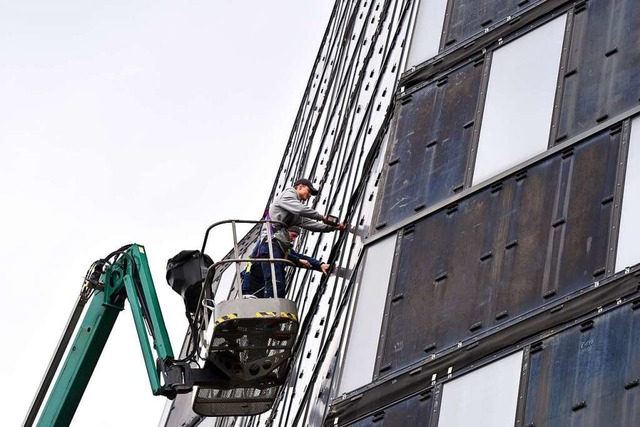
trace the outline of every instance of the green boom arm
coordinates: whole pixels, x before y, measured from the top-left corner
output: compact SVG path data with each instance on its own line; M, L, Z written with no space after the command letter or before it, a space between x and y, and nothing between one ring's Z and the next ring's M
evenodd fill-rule
M128 300L131 308L153 394L174 398L176 394L189 392L193 386L190 367L186 364L174 361L172 350L150 272L144 247L134 244L119 253L113 265L106 265L101 278L99 287L95 290L90 304L49 397L39 419L38 426L46 427L55 426L68 426L72 419L113 327L120 311L124 310L124 301ZM30 425L29 418L34 419L36 414L29 414L24 426Z

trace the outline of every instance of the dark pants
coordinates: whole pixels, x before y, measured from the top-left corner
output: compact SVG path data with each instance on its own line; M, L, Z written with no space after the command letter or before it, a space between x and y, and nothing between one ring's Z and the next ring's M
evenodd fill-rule
M274 297L273 292L273 288L271 266L275 267L274 268L278 297L284 298L286 293L285 276L285 264L280 262L273 263L267 262L261 262L260 265L261 266L265 284L264 295L265 298L270 298ZM275 241L273 241L273 258L285 258L285 255L279 244ZM259 254L259 258L269 258L269 251L268 242L264 242L260 247Z
M244 272L243 277L242 291L244 295L255 295L256 297L273 298L273 288L271 266L273 265L275 275L277 291L277 296L283 299L286 293L285 270L285 263L278 262L274 263L268 262L259 262L253 261L249 272ZM261 259L270 258L269 251L268 242L265 241L253 252L251 257L255 259ZM277 241L273 241L273 258L285 258L285 255ZM256 284L258 280L264 288L263 290L256 290Z

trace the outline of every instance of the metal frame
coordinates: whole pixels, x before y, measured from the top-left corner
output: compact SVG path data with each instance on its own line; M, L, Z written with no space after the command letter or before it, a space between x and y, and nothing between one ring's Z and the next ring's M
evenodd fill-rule
M286 224L280 221L267 219L255 221L256 220L246 220L232 219L217 222L209 226L206 231L201 250L204 255L209 235L212 229L218 226L226 224L231 224L232 228L233 242L233 250L234 258L220 261L212 265L207 271L204 284L203 289L211 285L217 266L234 263L236 267L236 279L238 283L242 282L240 274L240 262L247 262L247 259L241 259L239 255L237 233L236 224L267 224L267 230L266 234L270 255L268 259L251 259L252 262L271 262L272 283L274 295L277 295L277 291L274 262L284 262L289 264L295 266L291 261L284 259L277 259L273 257L273 247L271 225L276 224L280 225L286 228ZM240 297L242 297L241 287L239 287L240 291ZM215 290L212 291L215 295Z
M546 15L566 12L574 6L575 0L546 0L542 2L531 4L512 15L488 26L473 36L455 43L441 50L437 56L413 67L401 75L399 85L406 88L399 96L407 95L414 91L418 90L438 75L469 61L469 58L474 56L481 52L497 47L500 39L506 41L540 24L538 21L542 16L543 22ZM445 29L448 24L445 17ZM441 46L445 43L443 36Z
M483 360L489 360L500 354L518 349L545 336L548 330L559 331L575 325L575 319L595 316L607 307L613 309L625 300L634 301L638 299L638 289L637 282L640 275L640 264L623 272L593 283L588 288L577 291L559 300L542 306L537 309L483 332L478 336L462 341L458 345L435 354L352 392L338 397L332 401L331 418L326 421L331 423L338 416L341 423L352 419L358 414L367 413L397 401L418 390L422 390L426 382L439 377L447 378L450 373L448 369L453 366L466 366L454 374L462 374L481 365ZM531 337L522 341L521 336Z
M554 155L581 142L585 139L617 124L640 113L640 106L638 106L610 119L603 122L599 125L585 132L567 140L532 158L501 173L473 187L468 188L453 196L435 204L404 220L392 226L385 227L366 239L365 246L372 244L373 242L401 229L425 217L443 209L463 199L488 188L506 178L516 174L523 169L528 168L537 163L541 162Z

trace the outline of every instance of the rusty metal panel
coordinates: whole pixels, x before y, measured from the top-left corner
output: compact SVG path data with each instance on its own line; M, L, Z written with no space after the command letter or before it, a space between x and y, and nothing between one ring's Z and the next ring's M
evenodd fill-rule
M558 294L565 294L589 282L604 276L609 248L606 243L611 229L616 172L620 148L621 133L610 135L608 131L591 137L588 144L577 145L574 151L562 153L561 179L554 203L554 216L551 229L551 234L554 249L547 252L549 260L545 266L545 284L549 284L548 293L556 290Z
M388 321L384 345L380 348L381 362L379 375L385 375L432 354L448 348L463 340L586 286L604 273L608 255L608 240L613 218L613 196L615 188L615 177L621 134L606 131L515 174L405 228L403 232L394 287L388 305Z
M394 224L412 215L423 208L452 195L463 187L465 172L472 140L477 101L479 94L482 72L482 64L469 64L419 90L400 102L395 120L393 141L387 158L388 164L377 224Z
M639 385L640 367L640 311L631 309L632 305L625 305L533 345L531 350L529 379L523 426L563 427L568 426L601 426L636 427L640 416L640 389Z
M559 103L559 112L556 140L561 141L594 127L600 122L618 115L638 105L640 93L640 38L640 11L637 0L590 0L576 8L571 39L568 47L569 53L564 74L561 78L562 91Z
M373 425L382 427L409 426L417 426L428 427L437 425L431 419L434 398L430 389L420 394L411 397L382 410L376 412L368 416L353 423L347 425L351 427L368 427Z
M442 47L447 48L463 41L479 33L484 32L485 28L489 27L531 5L541 0L451 0L449 4L448 14L448 18L445 23L445 33L442 42Z

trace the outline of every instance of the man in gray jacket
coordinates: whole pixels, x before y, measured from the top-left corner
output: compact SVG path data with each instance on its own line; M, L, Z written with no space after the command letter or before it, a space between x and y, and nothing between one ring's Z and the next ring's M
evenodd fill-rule
M278 221L284 224L274 223L269 228L273 237L273 258L284 258L292 244L289 235L289 227L297 226L311 231L326 232L337 230L346 230L346 224L335 223L310 207L304 204L312 196L318 195L318 191L308 179L298 179L292 187L287 189L269 206L269 219ZM286 292L285 279L285 263L274 263L274 266L278 297L284 297ZM270 263L261 262L265 284L265 298L273 297L272 275ZM258 251L258 258L269 258L269 250L267 240L263 238Z

